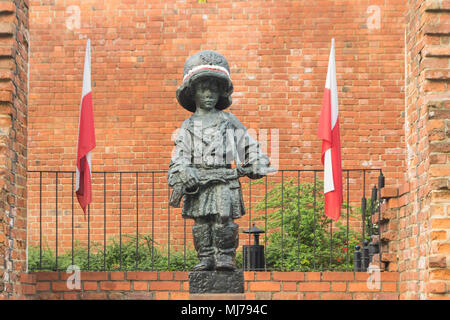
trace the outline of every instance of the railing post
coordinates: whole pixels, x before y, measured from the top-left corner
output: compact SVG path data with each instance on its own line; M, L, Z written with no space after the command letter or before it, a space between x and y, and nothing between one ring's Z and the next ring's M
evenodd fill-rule
M119 256L120 254L119 263L119 270L122 270L122 172L120 172L119 177L119 234Z
M106 172L103 173L104 183L104 262L103 260L104 264L103 268L106 272Z
M39 191L40 189L39 196L40 200L39 205L39 217L40 215L39 222L39 228L40 234L39 247L40 245L39 252L40 259L39 262L39 268L41 271L42 267L42 172L39 172L40 180L40 186Z
M138 270L139 252L139 232L138 234L139 228L139 197L139 189L138 172L135 172L136 182L136 264L135 269Z
M72 223L71 227L72 235L72 251L71 249L72 255L72 265L74 265L74 192L74 173L72 172L71 176L72 180L71 187L72 187L71 200L71 207Z
M379 269L382 270L382 256L381 235L381 200L382 202L381 193L381 189L384 188L385 184L385 179L381 170L380 169L380 174L378 178L378 194L379 194L378 198L379 202L378 209L378 233L379 239L378 243L379 263Z
M55 268L57 272L58 270L58 172L56 172L56 175L55 180L56 178L55 185L55 206L56 206L55 210L56 220L56 248L55 253L56 261Z
M370 262L369 259L369 244L368 240L364 240L363 244L362 255L362 271L366 272Z
M356 245L355 247L354 256L354 272L360 272L362 271L361 262L361 256L360 245Z
M282 183L281 181L281 251L282 267L283 272L284 270L285 263L284 260L284 224L283 220L284 216L284 171L281 171L282 174L281 179Z

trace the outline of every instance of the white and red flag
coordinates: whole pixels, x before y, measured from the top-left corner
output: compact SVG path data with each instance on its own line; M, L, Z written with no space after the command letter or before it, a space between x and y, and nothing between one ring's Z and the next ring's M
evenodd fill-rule
M77 152L76 175L76 195L82 209L86 214L86 207L92 202L92 178L91 151L95 148L96 144L95 137L94 121L92 97L91 82L91 57L90 40L87 41L85 59L84 64L83 83L81 103L79 123L79 128Z
M325 90L318 131L318 135L322 140L322 155L321 160L324 167L324 184L325 206L325 215L330 218L336 221L339 219L343 200L342 175L341 158L338 106L336 75L334 39L332 39L332 44L329 59Z

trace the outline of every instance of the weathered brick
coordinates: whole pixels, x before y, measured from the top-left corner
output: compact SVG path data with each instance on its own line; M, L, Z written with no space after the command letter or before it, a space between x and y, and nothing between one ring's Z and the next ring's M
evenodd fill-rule
M360 281L367 281L367 280L371 275L370 273L366 272L355 272L355 280Z
M133 289L136 291L147 291L148 289L148 282L146 281L133 281Z
M79 296L80 294L76 292L64 292L63 295L63 299L66 300L79 300Z
M327 281L349 281L354 280L354 273L352 272L324 272L322 275L322 280Z
M322 300L352 300L352 295L349 293L343 293L325 292L327 293L322 293Z
M348 292L365 292L380 291L380 289L374 288L369 288L367 282L351 282L353 283L348 283Z
M188 272L175 272L174 274L174 278L172 279L177 280L188 280Z
M22 273L24 274L20 274L20 282L30 284L36 283L36 275L34 274L26 274Z
M110 272L110 280L124 280L125 278L124 272Z
M274 301L275 300L299 300L300 298L300 293L294 292L275 292L272 297Z
M270 272L257 272L255 273L256 279L254 280L258 281L263 280L271 280L272 273Z
M130 292L125 295L125 299L130 300L154 300L155 298L155 296L153 292Z
M252 291L280 291L281 287L280 288L280 283L276 282L260 281L256 282L250 282L249 285L249 290Z
M36 273L36 278L37 282L49 280L59 280L59 273L57 272L40 272Z
M428 266L431 268L446 268L447 264L446 263L446 256L439 255L441 256L435 256L429 257L429 259Z
M67 283L66 281L55 281L51 283L52 289L52 291L70 291L72 290L68 288Z
M179 291L181 287L181 285L180 281L151 281L150 284L149 290L152 291Z
M353 300L372 300L373 298L373 294L371 293L362 293L358 292L353 294Z
M119 292L112 291L108 292L107 296L109 300L124 300L126 298L127 294L128 293L123 292Z
M0 34L5 35L12 35L14 32L16 28L16 27L13 23L7 22L0 22Z
M326 291L330 290L330 282L302 282L298 284L298 287L299 291Z
M16 5L11 1L4 1L0 2L0 12L5 13L12 13L16 12Z
M430 280L450 280L450 270L446 269L438 269L436 270L431 270L430 273Z
M388 293L382 292L384 293L374 293L373 295L373 299L376 300L399 300L399 294L397 293Z
M443 218L441 219L432 219L431 221L431 225L433 229L450 229L450 218Z
M447 291L447 284L444 282L429 282L427 285L427 292L430 293L440 293L438 294L446 293Z
M171 292L170 295L170 299L175 300L189 300L189 293L187 292Z
M304 281L305 279L305 273L303 272L273 272L272 276L274 281Z
M398 281L399 279L399 273L397 272L382 272L381 271L380 276L381 281Z
M98 282L94 281L83 281L83 289L86 291L96 291L98 288Z
M42 300L59 300L63 298L62 293L46 292L39 292L38 294L38 298Z
M282 285L282 291L296 291L297 289L297 283L295 282L283 282Z
M154 296L155 298L155 300L168 300L169 298L169 292L165 291L161 292L155 292Z
M126 279L129 280L157 280L158 274L157 272L145 272L143 271L131 272L130 271L126 273Z
M32 284L21 284L22 292L24 295L34 295L36 292L36 285Z
M397 283L395 282L383 282L381 285L382 288L381 288L383 292L397 292Z
M129 291L131 287L131 283L128 281L101 281L100 284L100 290L109 291Z
M346 291L347 287L347 282L338 282L334 281L332 282L331 283L332 287L331 290L334 291Z
M315 292L306 292L305 294L304 292L303 299L306 300L321 300L321 293Z
M36 290L39 291L50 291L50 288L51 282L45 281L43 282L37 282L36 286Z
M450 300L450 297L446 295L434 295L427 298L430 300Z
M106 272L81 272L80 275L80 280L83 281L95 281L108 280L108 273Z
M80 299L85 300L106 300L107 296L108 295L104 292L84 292L80 293Z
M306 281L320 281L321 279L321 272L307 272L306 275Z
M159 280L173 280L173 273L171 272L159 272Z

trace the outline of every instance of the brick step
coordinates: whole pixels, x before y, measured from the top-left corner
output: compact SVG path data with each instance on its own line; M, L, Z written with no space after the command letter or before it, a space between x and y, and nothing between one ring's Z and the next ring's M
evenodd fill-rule
M425 6L425 11L434 12L439 12L450 11L450 1L448 0L426 0L424 4Z
M425 70L425 78L428 80L441 81L445 81L450 80L450 69L446 68L444 69L431 69Z

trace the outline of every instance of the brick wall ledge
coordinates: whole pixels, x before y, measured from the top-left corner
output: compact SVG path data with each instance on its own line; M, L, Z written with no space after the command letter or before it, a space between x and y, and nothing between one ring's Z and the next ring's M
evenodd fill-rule
M129 272L80 272L79 288L69 288L74 284L73 275L65 272L38 272L22 274L20 279L23 294L28 299L70 299L74 300L93 299L113 299L134 300L138 299L181 300L189 299L189 289L188 272L149 272L145 271ZM356 272L245 272L245 296L247 300L270 300L274 299L291 300L399 300L399 272L384 272L378 273Z

